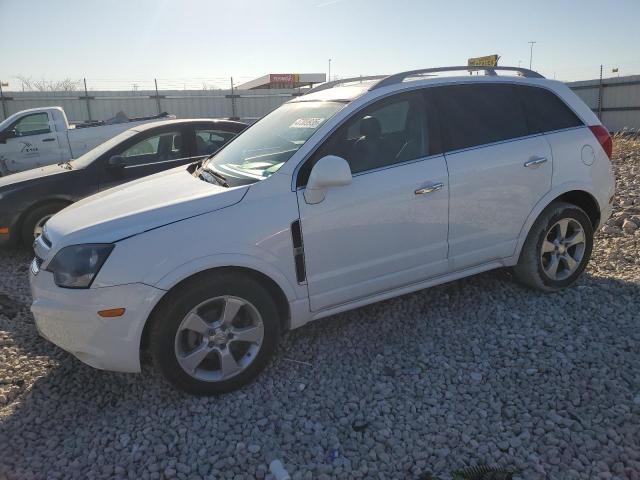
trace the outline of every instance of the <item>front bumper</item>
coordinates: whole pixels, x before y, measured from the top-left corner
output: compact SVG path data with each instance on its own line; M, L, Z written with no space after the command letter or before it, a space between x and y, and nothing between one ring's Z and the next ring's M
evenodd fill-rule
M52 273L45 271L34 273L34 269L30 269L30 281L33 300L31 309L40 335L75 356L86 364L99 369L123 372L140 372L140 343L143 327L153 308L166 291L139 283L108 287L81 289L64 289L55 285ZM97 311L122 307L127 311L122 317L106 318L98 316Z

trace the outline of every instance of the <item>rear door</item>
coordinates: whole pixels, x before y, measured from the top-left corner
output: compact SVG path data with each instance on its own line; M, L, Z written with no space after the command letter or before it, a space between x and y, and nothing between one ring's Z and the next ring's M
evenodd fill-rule
M506 83L476 83L435 87L434 93L443 123L443 138L450 185L449 240L451 270L458 270L512 255L523 224L538 201L550 190L553 170L551 148L542 134L530 134L522 103L513 85Z

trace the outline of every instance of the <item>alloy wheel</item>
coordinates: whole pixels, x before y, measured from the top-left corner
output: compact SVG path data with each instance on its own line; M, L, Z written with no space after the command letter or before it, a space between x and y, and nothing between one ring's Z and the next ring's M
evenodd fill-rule
M38 237L42 234L45 223L54 215L52 214L48 214L43 217L36 222L34 226L34 232L33 230L34 239Z
M543 271L550 279L557 281L564 280L572 275L579 267L582 261L584 255L586 243L586 239L583 227L578 221L572 218L563 218L555 223L546 233L541 247L540 258Z
M180 366L187 374L201 381L216 382L226 380L237 375L243 371L255 360L264 339L264 326L262 317L256 307L245 299L232 296L221 296L204 301L191 310L182 320L176 333L175 342L175 355Z

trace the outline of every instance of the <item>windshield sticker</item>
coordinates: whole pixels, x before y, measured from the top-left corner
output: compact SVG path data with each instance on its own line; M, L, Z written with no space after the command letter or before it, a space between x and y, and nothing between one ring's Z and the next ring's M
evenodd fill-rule
M296 128L313 129L317 128L320 124L324 122L325 118L311 117L309 118L300 118L296 120L291 124L289 128Z

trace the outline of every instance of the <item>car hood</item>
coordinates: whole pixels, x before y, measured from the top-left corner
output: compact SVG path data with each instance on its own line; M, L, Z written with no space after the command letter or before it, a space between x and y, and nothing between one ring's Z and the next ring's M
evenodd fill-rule
M249 187L227 188L211 184L194 177L183 166L116 187L86 198L64 209L49 220L46 226L47 236L56 250L67 245L86 243L109 243L188 218L221 209L239 202L246 193Z
M17 184L54 175L59 175L70 172L71 170L55 164L10 174L6 176L0 177L0 188L6 187L10 187Z

